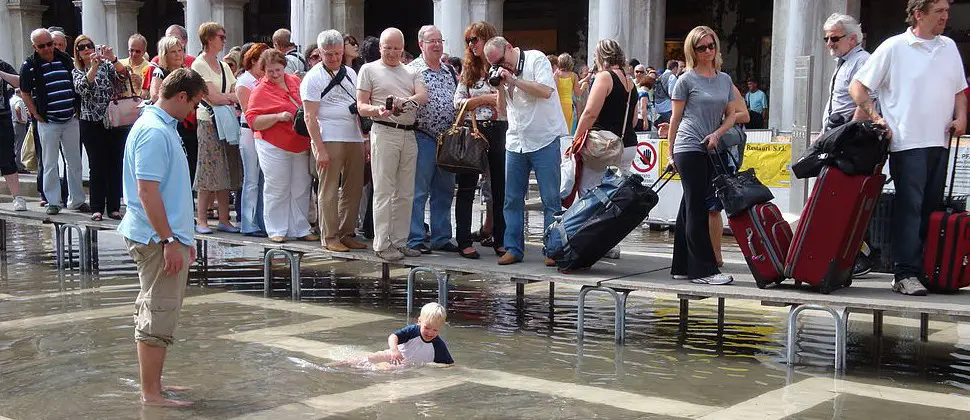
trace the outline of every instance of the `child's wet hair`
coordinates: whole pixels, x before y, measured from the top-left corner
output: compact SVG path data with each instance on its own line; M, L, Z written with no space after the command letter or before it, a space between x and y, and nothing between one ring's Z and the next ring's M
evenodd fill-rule
M418 317L419 322L426 322L430 324L439 326L444 325L447 316L445 308L441 305L435 302L426 304L422 307L419 318Z

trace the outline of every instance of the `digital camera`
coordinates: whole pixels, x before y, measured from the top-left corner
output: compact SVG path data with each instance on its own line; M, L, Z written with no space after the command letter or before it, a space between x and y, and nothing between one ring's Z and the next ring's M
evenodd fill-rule
M488 83L492 86L497 87L501 83L502 79L500 70L502 66L497 65L493 65L489 70L488 75Z

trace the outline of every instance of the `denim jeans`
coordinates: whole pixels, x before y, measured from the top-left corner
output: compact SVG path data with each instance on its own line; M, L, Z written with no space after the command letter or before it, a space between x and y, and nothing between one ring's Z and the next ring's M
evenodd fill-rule
M505 249L518 259L524 258L525 238L524 226L525 206L525 199L529 186L529 172L535 170L544 213L544 231L551 224L555 213L561 210L561 199L559 194L560 180L560 151L559 136L546 146L533 152L523 153L506 151L506 186L504 208L506 227L504 242Z
M947 175L949 149L936 147L906 150L890 154L890 170L896 190L894 203L891 233L892 245L892 256L895 262L893 270L896 278L915 277L924 278L923 253L930 214L938 209L943 197Z
M424 241L425 232L424 228L425 212L425 204L430 200L430 213L431 241L430 245L432 249L440 248L450 241L452 237L451 210L455 187L455 175L436 167L436 157L437 145L436 140L429 135L421 131L415 131L417 143L417 159L415 173L414 195L408 243L408 247L416 247Z
M252 130L242 127L239 146L243 169L243 179L241 193L239 197L240 228L242 234L250 234L265 231L262 212L262 190L260 183L262 176Z

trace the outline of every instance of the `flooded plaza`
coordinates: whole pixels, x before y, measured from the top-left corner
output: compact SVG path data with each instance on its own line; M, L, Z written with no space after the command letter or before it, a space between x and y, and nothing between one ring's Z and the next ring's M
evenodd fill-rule
M276 277L274 298L263 298L261 248L209 244L209 277L193 272L175 343L166 359L164 384L192 387L168 396L196 403L185 409L144 408L139 402L138 375L132 324L133 302L139 288L135 267L117 233L100 234L99 270L90 275L55 269L50 228L10 224L0 271L0 419L395 419L633 419L693 418L716 419L892 419L913 418L966 419L970 414L970 326L933 318L928 343L919 342L918 318L887 316L882 337L872 336L871 316L854 315L849 324L848 370L837 378L832 367L832 325L826 318L806 316L801 326L801 364L791 370L784 362L786 308L765 307L754 301L728 300L723 334L718 333L716 300L693 301L687 323L681 323L677 297L637 292L629 300L625 346L614 345L612 300L591 294L587 304L587 334L581 343L576 339L576 287L557 285L552 295L548 283L530 283L519 300L514 284L471 275L451 276L447 323L441 333L457 363L453 368L415 367L389 372L325 366L329 362L385 348L387 334L405 325L405 269L392 267L390 289L381 286L381 264L304 258L302 297L297 303L287 299L285 275ZM623 258L667 252L668 233L639 231L626 239ZM438 297L433 282L422 282L415 297L417 307ZM727 263L739 263L740 253L725 245Z

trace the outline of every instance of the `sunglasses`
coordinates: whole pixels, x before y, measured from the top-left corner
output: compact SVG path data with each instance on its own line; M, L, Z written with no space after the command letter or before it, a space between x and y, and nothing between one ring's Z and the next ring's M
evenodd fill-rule
M352 46L354 47L358 47L358 43L352 41L348 41L347 44Z
M465 40L466 44L475 44L479 42L480 40L480 38L476 36L477 37L466 38Z
M55 42L51 41L50 42L38 44L35 44L35 47L39 49L49 48L53 46Z
M316 60L320 60L321 58L321 56L317 54L313 54L308 58Z
M223 41L227 40L226 39L226 35L224 34L220 34L215 36L217 37Z
M641 70L635 70L634 73L637 74L644 74L645 72Z
M827 43L827 42L831 41L833 43L837 43L847 36L848 35L843 35L841 36L833 36L823 37L823 41Z
M81 44L76 47L77 51L83 51L89 49L93 49L95 48L94 44L87 43L85 44Z
M703 53L709 50L711 51L715 51L717 47L716 48L716 43L713 42L708 44L695 46L694 49L695 51Z

